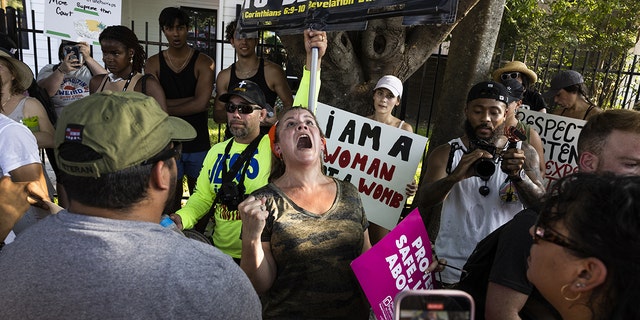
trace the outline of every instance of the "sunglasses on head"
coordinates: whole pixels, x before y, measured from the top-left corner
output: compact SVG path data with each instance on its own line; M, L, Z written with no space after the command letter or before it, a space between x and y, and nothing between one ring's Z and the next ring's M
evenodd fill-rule
M504 73L501 75L501 79L504 80L513 79L517 79L519 77L520 73L518 72L512 72L508 73Z
M541 240L543 240L575 251L584 253L584 251L576 245L569 239L565 236L556 231L550 227L545 225L541 223L539 217L534 226L533 238L533 242L537 244Z
M237 109L239 113L244 114L251 114L253 111L262 109L263 108L252 106L254 105L240 104L236 105L231 103L226 103L225 107L227 112L230 113L234 113Z

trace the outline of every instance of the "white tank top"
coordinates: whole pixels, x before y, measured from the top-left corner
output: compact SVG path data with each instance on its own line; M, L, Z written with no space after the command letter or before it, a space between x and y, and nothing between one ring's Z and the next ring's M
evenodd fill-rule
M480 187L485 186L485 182L480 177L471 177L455 184L443 202L439 232L436 241L435 250L440 258L445 258L451 266L462 268L478 242L503 224L507 222L524 207L519 200L514 186L507 179L508 175L500 170L501 159L496 164L496 171L487 182L486 186L490 188L490 193L486 196L482 196L479 192ZM445 268L441 274L443 283L455 283L459 281L461 273L451 268ZM464 153L463 150L457 150L454 155L451 170L455 169ZM449 141L449 145L455 142L467 151L460 138ZM521 141L517 147L521 149Z

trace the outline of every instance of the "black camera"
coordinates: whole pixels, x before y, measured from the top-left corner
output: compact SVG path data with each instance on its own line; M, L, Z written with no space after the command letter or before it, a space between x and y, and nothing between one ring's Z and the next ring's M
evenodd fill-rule
M244 185L239 185L232 181L227 183L223 183L218 191L217 196L221 204L226 205L229 211L234 211L238 209L238 205L246 198Z
M485 181L489 179L495 173L496 169L496 148L494 145L487 143L476 143L477 149L481 149L490 153L493 158L481 158L475 161L473 165L474 170L476 175Z

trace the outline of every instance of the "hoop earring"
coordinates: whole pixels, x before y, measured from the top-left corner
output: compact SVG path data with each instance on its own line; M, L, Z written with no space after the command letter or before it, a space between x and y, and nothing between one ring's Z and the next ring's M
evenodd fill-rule
M566 301L574 301L580 298L581 297L581 293L579 292L577 296L571 298L567 297L565 292L567 288L568 286L569 288L569 284L565 284L561 289L561 294Z

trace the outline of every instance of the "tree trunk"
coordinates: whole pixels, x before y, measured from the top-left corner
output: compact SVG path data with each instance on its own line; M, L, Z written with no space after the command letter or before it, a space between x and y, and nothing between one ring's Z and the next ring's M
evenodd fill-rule
M389 74L395 75L404 82L417 70L419 69L455 26L479 0L460 0L455 24L437 25L402 27L402 17L373 20L369 21L367 29L363 31L348 31L332 32L328 34L329 47L322 63L320 101L339 108L361 115L368 115L373 112L372 101L372 90L380 77ZM293 70L293 74L300 75L305 61L305 53L301 35L281 36L281 39L288 53L288 67Z

